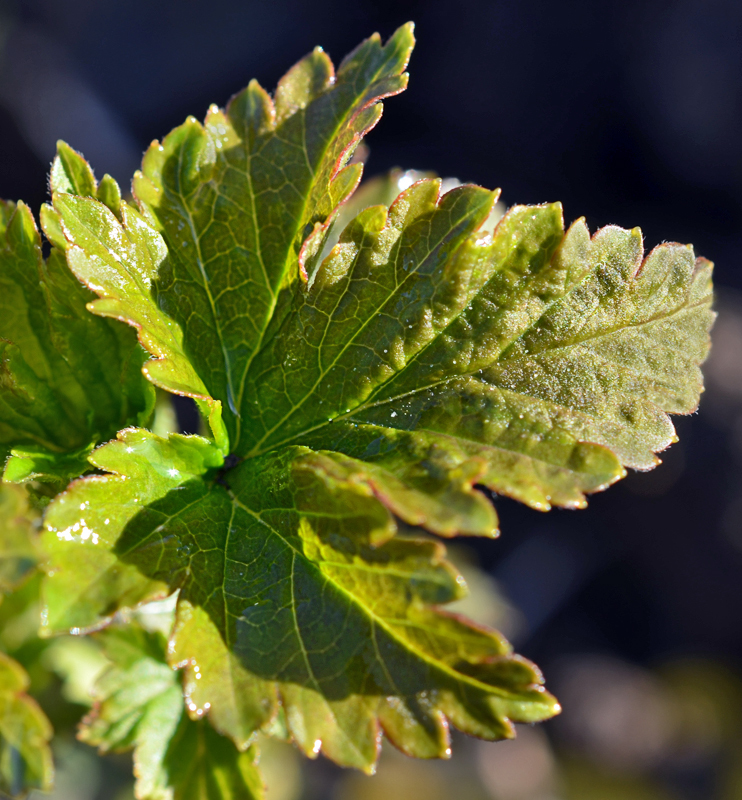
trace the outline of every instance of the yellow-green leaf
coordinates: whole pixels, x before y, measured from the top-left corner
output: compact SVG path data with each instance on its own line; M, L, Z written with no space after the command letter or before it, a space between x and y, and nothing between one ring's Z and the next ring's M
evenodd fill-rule
M22 797L32 789L50 791L53 779L52 755L48 744L52 734L51 725L35 701L25 693L29 684L28 676L20 665L0 652L0 790L14 797Z

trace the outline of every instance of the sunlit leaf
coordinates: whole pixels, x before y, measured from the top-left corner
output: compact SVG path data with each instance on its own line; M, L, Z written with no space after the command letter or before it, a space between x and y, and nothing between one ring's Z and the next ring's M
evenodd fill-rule
M294 294L301 290L302 276L313 271L313 256L319 253L334 212L359 183L361 164L348 163L360 138L377 123L383 109L378 100L401 92L407 84L406 68L413 42L411 26L404 26L383 47L377 34L344 59L336 74L328 56L319 47L291 69L280 81L273 100L254 80L222 110L212 107L203 126L192 117L148 150L133 186L137 197L157 221L168 247L169 258L160 271L159 298L162 308L183 327L187 354L212 396L222 401L233 450L241 453L244 421L251 416L254 399L247 390L246 379L252 360L291 310Z
M384 45L372 36L335 68L317 49L281 79L273 99L254 81L222 110L212 106L203 125L191 118L147 151L128 204L111 178L97 185L81 156L62 143L52 171L53 206L42 212L47 237L66 253L72 272L99 297L88 305L95 315L127 321L152 356L143 371L161 389L195 398L210 423L212 440L127 429L89 457L103 473L76 481L52 503L46 516L45 632L94 630L138 603L179 592L167 659L183 672L187 711L246 748L259 730L291 739L310 757L320 752L340 763L372 771L382 733L410 756L439 757L449 754L449 724L486 740L513 736L513 722L542 720L559 711L533 664L516 655L501 635L446 612L443 605L461 598L465 586L437 542L398 534L402 523L442 536L495 536L499 530L491 494L508 495L538 509L584 506L586 494L605 488L631 468L650 469L675 436L669 413L690 413L697 405L711 322L711 265L686 246L665 243L645 257L641 233L608 226L591 236L583 220L565 230L561 205L515 206L501 219L496 192L406 173L368 186L349 202L362 171L352 152L381 115L381 99L403 90L413 33L405 25Z
M149 579L134 568L121 563L111 551L129 517L185 482L221 465L223 460L219 450L201 437L173 434L166 441L143 430L129 429L121 432L116 441L96 450L90 459L93 465L109 473L73 483L56 499L46 515L46 525L54 534L46 536L45 549L51 561L44 586L45 604L43 624L47 630L80 630L97 624L121 605L133 605L147 598L168 593L164 584Z
M134 335L123 326L93 317L85 307L94 296L72 276L59 249L53 248L48 259L42 257L40 237L30 210L22 203L1 202L0 207L0 419L0 455L4 459L13 454L5 467L5 480L21 481L29 478L49 476L64 479L81 474L87 467L86 457L96 444L109 438L127 424L143 424L150 416L155 397L139 371L145 356Z

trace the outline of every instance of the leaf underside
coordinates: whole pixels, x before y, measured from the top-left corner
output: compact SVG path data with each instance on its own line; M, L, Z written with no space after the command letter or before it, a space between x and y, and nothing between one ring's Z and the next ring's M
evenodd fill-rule
M364 207L337 236L332 227L360 179L362 165L351 160L355 147L381 116L381 100L403 90L413 33L405 25L383 47L377 35L360 45L336 70L322 50L313 51L281 80L273 99L254 81L222 110L212 106L203 125L192 118L148 149L128 203L110 177L96 184L83 159L62 144L52 172L53 203L41 215L47 237L80 281L91 320L132 345L134 334L113 320L127 322L151 356L142 371L158 387L197 399L212 436L156 436L127 414L115 439L93 451L88 460L101 473L74 481L49 507L45 520L47 632L97 630L122 609L179 591L166 667L147 634L110 631L112 646L128 653L114 670L102 709L86 730L87 739L104 747L135 746L144 754L158 713L167 714L174 739L163 738L141 797L171 796L167 748L202 750L213 729L232 738L220 755L251 785L254 768L249 748L258 730L287 736L311 757L321 752L341 764L372 771L383 733L409 756L444 757L449 754L449 724L486 740L513 736L513 722L541 721L559 711L535 666L514 653L501 635L446 612L444 605L462 596L463 584L437 541L398 534L397 521L442 536L497 536L497 517L485 488L540 509L584 506L586 494L605 488L631 468L650 469L675 436L668 414L693 412L698 402L712 316L711 265L686 246L665 243L645 257L640 231L607 226L591 236L581 219L565 230L560 204L512 207L491 233L486 226L498 194L469 184L441 194L441 181L428 177L405 188L391 205ZM120 734L130 677L137 669L157 671L169 688L135 700L132 727ZM54 444L66 454L102 440L90 421L80 442ZM176 702L180 688L170 667L182 670L188 720Z

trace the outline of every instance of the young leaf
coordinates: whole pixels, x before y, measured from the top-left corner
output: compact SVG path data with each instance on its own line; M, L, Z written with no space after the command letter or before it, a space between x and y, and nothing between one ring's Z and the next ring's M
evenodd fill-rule
M421 757L445 756L449 749L447 720L468 733L490 739L513 735L511 721L531 722L551 716L558 708L534 666L514 655L502 637L435 608L460 596L462 580L444 559L440 544L395 537L395 520L365 485L344 475L330 455L290 446L246 461L228 473L229 484L184 476L179 485L137 512L142 503L118 506L111 530L123 533L87 549L94 554L111 545L124 570L135 566L150 586L180 590L176 626L169 650L174 664L186 667L186 697L194 714L207 709L216 728L244 746L258 728L271 724L281 702L291 736L309 756L322 752L340 763L371 771L377 756L381 728L402 750ZM74 483L64 504L57 500L48 513L49 546L78 563L67 563L67 573L80 574L84 568L81 547L73 551L54 527L61 513L68 528L91 526L86 509L84 523L79 508L94 507L101 478L91 477ZM153 471L167 472L169 442L141 432L149 445L130 455L129 492L144 497ZM110 444L98 449L97 464L107 463ZM91 614L88 597L75 612Z
M44 586L45 609L42 622L44 631L79 630L98 625L121 605L131 605L166 592L164 584L149 580L137 570L118 561L111 551L119 537L128 518L169 491L221 465L223 461L220 451L202 437L173 434L167 440L137 429L127 429L117 434L117 440L97 449L89 459L94 466L108 473L72 483L50 506L45 517L46 534L44 549L50 560Z
M144 355L134 336L122 326L92 317L84 307L93 296L71 276L61 252L55 247L46 261L42 258L40 237L29 208L22 203L0 202L0 398L0 458L13 454L5 468L5 480L19 481L34 477L52 476L65 480L86 470L88 453L98 442L112 437L119 428L131 423L143 424L150 416L155 399L140 370Z
M361 164L348 163L359 140L378 122L382 109L380 99L402 92L408 80L405 71L413 43L412 26L403 26L383 47L377 34L363 43L341 63L336 76L329 58L318 48L292 68L280 81L273 101L255 81L231 100L225 112L212 106L203 126L191 118L146 152L141 173L135 176L134 193L157 222L168 246L169 258L160 271L159 299L164 311L184 328L186 351L212 396L222 401L233 452L242 452L243 422L254 399L246 392L246 378L251 362L265 341L271 338L290 309L302 276L312 272L312 255L319 253L333 215L359 182Z
M243 408L238 454L252 456L286 444L304 444L370 463L364 478L397 515L442 535L495 533L497 524L489 503L472 488L476 482L540 508L584 505L584 494L606 487L624 474L623 465L646 469L657 463L654 455L674 440L674 431L666 412L687 413L695 408L701 386L698 364L705 358L711 321L710 265L686 247L664 244L642 261L641 234L606 227L591 239L582 221L564 232L560 205L513 208L499 224L491 238L474 233L489 213L494 196L476 187L460 187L439 199L437 181L422 181L401 194L388 213L381 207L368 208L351 223L308 287L298 289L292 312L253 360L244 385L250 403ZM401 498L418 496L432 502L404 503Z
M666 412L687 413L696 407L702 382L698 365L707 353L711 313L710 265L686 247L664 244L642 261L641 234L606 227L591 239L582 221L564 233L560 206L514 207L499 224L490 240L457 229L457 209L472 205L469 229L482 222L489 209L482 190L463 186L437 200L437 181L423 181L403 192L387 214L382 207L366 209L350 224L278 335L257 357L247 383L254 401L249 455L294 442L331 450L374 464L366 477L396 514L439 533L489 533L481 502L472 509L473 482L539 507L584 505L584 493L602 488L624 475L622 465L645 469L657 463L653 453L673 442L674 431ZM408 517L388 485L394 480L436 498L443 492L450 511L455 496L466 508L455 522L428 509L427 519Z
M35 567L38 559L33 528L33 514L29 508L25 491L20 487L7 484L0 484L0 594L12 591L22 582Z
M171 392L192 397L200 404L210 422L215 438L221 449L226 451L228 443L221 417L221 404L212 399L183 350L183 333L180 326L160 310L157 304L153 284L168 255L161 235L129 205L122 203L118 217L103 202L74 194L54 193L54 212L59 215L60 229L65 238L68 264L78 279L95 291L99 297L88 304L88 309L98 316L123 320L137 329L140 341L154 357L142 367L142 371L154 384Z
M668 413L690 413L698 401L712 315L710 264L682 245L665 244L644 257L640 231L608 227L591 236L582 220L565 230L559 204L514 208L490 231L495 192L463 185L441 196L440 181L426 179L407 187L392 204L365 208L349 222L335 245L329 231L361 175L349 155L380 114L380 99L403 89L412 33L406 26L384 46L373 36L342 63L335 78L327 56L316 50L283 77L272 101L254 81L222 111L212 108L203 127L191 118L148 151L134 185L138 211L121 202L112 185L92 187L86 167L61 146L47 236L63 242L72 271L98 294L90 310L130 322L154 358L145 367L151 380L169 391L193 396L208 410L216 442L130 430L94 452L92 462L108 474L78 480L50 506L46 519L48 631L104 625L118 609L178 590L177 616L167 655L184 673L189 713L208 713L214 727L244 748L257 731L282 729L310 756L320 751L342 764L372 770L382 729L405 753L427 757L448 754L448 724L489 740L512 735L512 722L545 719L559 709L534 666L512 653L503 638L438 608L460 596L461 583L436 543L397 536L395 517L442 536L497 534L496 512L478 484L541 509L583 506L586 495L621 478L625 467L650 468L675 435Z
M135 794L139 800L259 800L263 797L263 786L257 769L255 748L240 753L229 740L215 733L206 721L192 721L186 715L178 674L165 662L165 642L162 636L130 625L125 628L112 627L96 635L112 665L98 681L95 708L80 727L79 738L104 752L134 749L136 783Z
M52 735L51 727L46 717L36 703L25 692L29 684L28 677L21 666L4 654L0 652L0 790L14 797L24 796L31 789L50 790L53 778L53 768L51 752L48 743Z

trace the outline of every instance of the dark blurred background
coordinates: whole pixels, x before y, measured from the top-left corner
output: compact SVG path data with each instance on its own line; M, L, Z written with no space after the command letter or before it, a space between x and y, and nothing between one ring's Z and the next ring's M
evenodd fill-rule
M211 101L222 105L253 76L271 90L284 70L318 43L337 61L375 29L385 37L408 18L416 21L419 44L412 60L409 91L387 102L384 120L370 135L367 177L395 167L425 169L502 190L505 204L562 200L568 221L584 215L592 229L608 223L643 227L647 248L667 239L694 243L697 252L716 262L720 315L700 414L677 422L680 440L651 475L632 475L607 493L592 498L588 511L540 513L497 499L504 534L499 541L473 544L464 556L486 571L484 602L500 603L502 622L522 653L538 662L567 707L561 719L525 733L519 741L477 750L464 742L460 762L478 770L477 788L449 790L438 772L416 772L401 797L478 797L514 800L645 798L742 798L742 710L738 674L742 660L742 32L742 3L729 0L532 2L472 0L380 3L367 0L106 0L21 0L0 3L0 196L39 205L46 199L46 175L57 138L63 138L88 157L100 177L107 170L126 186L147 144L192 114L202 118ZM276 797L396 798L408 769L392 756L377 783L347 777L320 761ZM88 797L113 797L104 780Z

